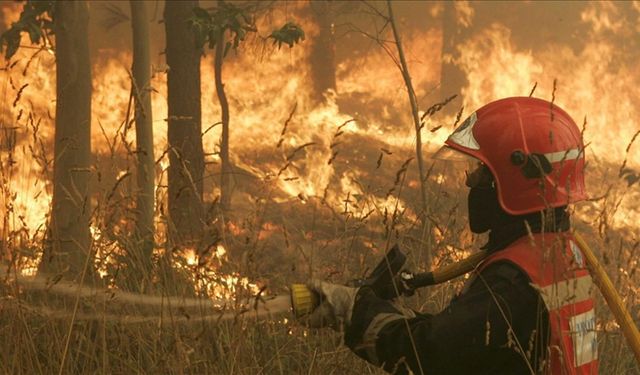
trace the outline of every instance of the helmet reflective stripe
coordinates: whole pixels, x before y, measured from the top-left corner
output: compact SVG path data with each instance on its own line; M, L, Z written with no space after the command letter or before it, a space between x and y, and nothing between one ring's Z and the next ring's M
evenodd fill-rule
M463 124L456 129L450 136L448 140L453 142L461 146L474 150L479 150L480 147L474 136L472 131L473 127L477 120L477 116L475 112L474 112L465 120Z
M550 163L558 162L567 160L571 160L578 159L583 154L581 150L577 148L568 150L544 154L544 155Z

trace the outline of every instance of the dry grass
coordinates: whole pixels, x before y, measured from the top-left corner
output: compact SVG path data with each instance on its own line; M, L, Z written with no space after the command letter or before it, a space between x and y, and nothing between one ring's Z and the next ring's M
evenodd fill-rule
M21 287L8 278L3 283L0 307L0 329L3 339L0 345L0 374L110 373L247 374L373 374L382 372L358 359L340 344L340 335L328 330L316 331L308 330L293 322L288 313L275 313L271 316L253 317L251 299L248 304L249 310L235 319L219 320L209 318L218 311L209 307L187 310L177 307L157 312L141 307L115 303L107 298L82 298L74 318L75 295L62 296L56 293ZM412 216L375 207L376 198L395 187L409 202L417 192L409 188L400 189L401 180L416 178L411 173L398 177L405 160L399 156L387 155L384 160L389 166L368 181L359 181L365 194L349 198L340 211L318 198L267 207L229 220L244 223L244 229L235 234L225 233L225 245L232 254L225 265L209 264L227 272L237 269L267 285L269 295L285 292L285 286L293 281L306 279L310 273L339 282L363 274L377 261L386 242L401 242L416 269L427 268L421 261L421 251L425 241L436 250L436 265L448 263L459 258L456 248L468 248L482 241L465 234L460 192L449 188L450 181L430 187L433 211L428 214L437 225L430 236L424 236L418 223ZM637 246L632 233L609 228L604 230L606 247L594 246L602 255L615 283L632 308L635 303ZM611 316L600 300L598 310L601 374L635 374L639 371L619 331L611 322ZM409 302L414 306L429 311L438 311L459 288L461 280L433 288L428 294L420 293ZM112 315L149 316L151 321L136 323L111 320ZM576 224L595 244L604 243L584 224ZM269 236L259 235L266 221L277 228ZM189 277L179 274L171 283L188 283ZM612 189L607 205L617 203ZM203 268L193 267L183 272L203 272ZM22 250L17 246L9 249L17 253ZM296 220L286 219L295 213Z
M340 342L340 335L328 330L310 331L293 322L287 311L254 317L255 293L221 279L221 275L237 273L266 288L266 295L286 294L286 285L316 276L340 283L367 274L391 243L400 243L415 270L425 270L424 248L434 251L434 267L460 259L460 249L478 248L483 239L470 235L466 229L464 194L461 181L436 167L429 170L429 210L425 226L412 213L419 201L417 179L411 150L390 150L389 145L355 134L343 134L338 127L332 141L329 162L335 169L335 176L349 176L350 190L345 192L335 177L324 189L324 197L297 196L279 204L271 198L282 195L274 181L284 171L308 168L302 155L317 147L312 143L286 149L281 142L269 149L255 151L256 160L273 160L274 149L282 147L283 161L271 176L257 176L244 170L230 217L221 217L213 205L210 211L210 234L228 251L228 257L220 257L214 252L198 253L194 263L189 263L182 251L172 251L172 257L162 256L171 248L164 237L159 235L156 265L169 261L144 278L150 281L145 292L157 296L206 294L211 284L237 298L226 301L228 310L245 312L229 319L220 318L220 308L207 305L186 308L180 305L142 306L118 301L107 292L86 298L73 293L64 295L52 289L28 287L11 276L40 256L44 230L29 228L14 207L18 196L8 183L14 178L23 178L20 165L15 163L16 144L26 147L40 167L39 176L27 175L45 181L50 178L51 146L39 136L36 117L29 114L26 128L1 127L0 139L2 146L2 177L3 227L0 258L4 271L0 286L0 374L184 374L376 374L381 372L355 357ZM623 197L638 196L638 184L631 184L615 166L603 162L590 166L590 184L600 198L582 206L575 212L575 226L590 240L634 316L638 313L638 224L616 225ZM99 156L97 166L102 178L94 182L97 203L93 221L100 234L94 244L105 275L98 287L137 290L127 279L133 266L124 260L124 250L139 245L129 235L134 191L128 171L134 157L124 134L106 135L111 154ZM602 299L598 297L598 312L601 374L636 374L640 371ZM462 279L419 292L408 302L418 310L438 312L461 287ZM158 206L159 233L171 225ZM329 199L326 192L340 192L339 199ZM165 190L159 189L158 201L165 201ZM209 165L209 175L218 172Z
M292 323L285 323L283 314L275 315L268 319L255 319L249 314L234 321L210 322L198 322L195 314L188 320L177 321L174 316L167 315L150 322L140 323L109 322L101 319L100 310L106 308L98 303L89 309L95 309L95 319L76 319L70 332L71 316L54 318L45 312L33 308L24 297L19 300L7 300L5 294L0 315L0 326L4 337L0 359L0 374L86 374L90 373L111 374L139 373L152 374L229 374L354 373L368 373L367 366L350 355L345 348L337 348L338 336L332 332L324 331L309 332ZM65 341L69 333L71 345L65 360Z

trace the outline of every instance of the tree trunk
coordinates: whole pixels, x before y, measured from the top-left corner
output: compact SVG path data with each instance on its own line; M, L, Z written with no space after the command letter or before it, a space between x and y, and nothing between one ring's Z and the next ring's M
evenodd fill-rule
M336 90L336 73L335 50L335 40L332 25L332 18L330 12L331 7L329 1L324 0L310 2L311 12L313 18L319 29L319 34L312 42L309 56L312 82L313 86L313 99L318 103L325 101L325 94L330 90Z
M165 5L164 19L166 35L166 60L169 67L168 78L168 133L170 165L168 171L169 210L173 228L173 240L179 244L197 242L202 234L203 222L202 194L203 188L204 157L201 135L201 104L200 69L201 49L196 47L195 35L186 21L191 17L193 8L198 6L198 1L185 1L167 1Z
M154 216L155 166L153 142L152 114L150 76L150 66L149 21L145 2L134 0L130 1L133 38L133 55L132 72L133 76L132 89L134 90L135 106L136 149L137 163L136 231L136 237L139 241L139 245L129 250L130 263L133 267L135 278L141 282L150 275L154 238Z
M221 107L221 116L222 128L220 152L221 164L221 196L220 201L222 210L229 210L231 205L231 195L232 191L231 181L233 177L232 167L229 158L229 106L224 89L224 85L222 81L222 69L224 54L224 33L220 32L217 36L214 67L216 91Z
M94 275L89 225L91 212L89 191L91 150L91 73L88 38L88 7L85 1L69 2L55 2L55 15L54 26L56 38L56 109L54 155L54 173L51 222L49 235L51 242L45 249L40 271L51 274L60 274L67 279L72 279L76 281L87 280Z
M401 37L397 29L394 18L392 8L391 1L387 0L389 21L391 25L400 63L400 68L408 93L414 123L416 138L416 156L418 167L418 173L420 180L421 211L419 216L423 225L423 233L431 233L428 229L429 222L425 219L427 214L427 203L426 184L424 172L424 163L422 153L421 128L422 129L417 100L415 92L411 81L411 77L403 50ZM426 258L427 264L431 265L431 249L426 249Z
M457 49L462 37L462 31L458 26L457 14L455 9L455 5L453 1L443 1L444 9L442 19L442 49L440 87L440 100L456 95L458 96L454 100L442 109L444 114L453 114L458 112L463 103L461 92L462 88L468 83L464 73L454 62L460 55Z

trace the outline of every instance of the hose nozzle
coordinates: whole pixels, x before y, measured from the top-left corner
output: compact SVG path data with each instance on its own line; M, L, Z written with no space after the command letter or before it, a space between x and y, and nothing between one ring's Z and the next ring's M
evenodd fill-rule
M291 304L294 315L296 318L300 318L312 312L319 304L319 298L318 294L311 290L304 284L291 284Z

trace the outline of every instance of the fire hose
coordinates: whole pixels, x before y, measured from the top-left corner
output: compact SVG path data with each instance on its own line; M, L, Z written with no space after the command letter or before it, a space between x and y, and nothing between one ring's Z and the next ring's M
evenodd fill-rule
M593 281L598 287L621 329L636 358L636 362L640 364L640 333L636 325L628 311L625 307L621 298L607 274L605 270L599 262L592 250L578 233L574 232L574 237L586 260L586 262L590 270Z
M474 270L488 255L485 251L478 252L460 261L430 272L414 274L403 270L406 257L395 245L366 279L349 283L353 286L370 286L378 296L384 299L391 299L401 295L411 295L416 289L445 282ZM585 257L587 266L594 282L598 287L636 358L636 362L640 364L640 332L607 274L591 249L578 233L573 232L575 241ZM320 297L304 284L292 284L291 289L291 304L294 315L298 318L302 317L314 310L320 302Z

